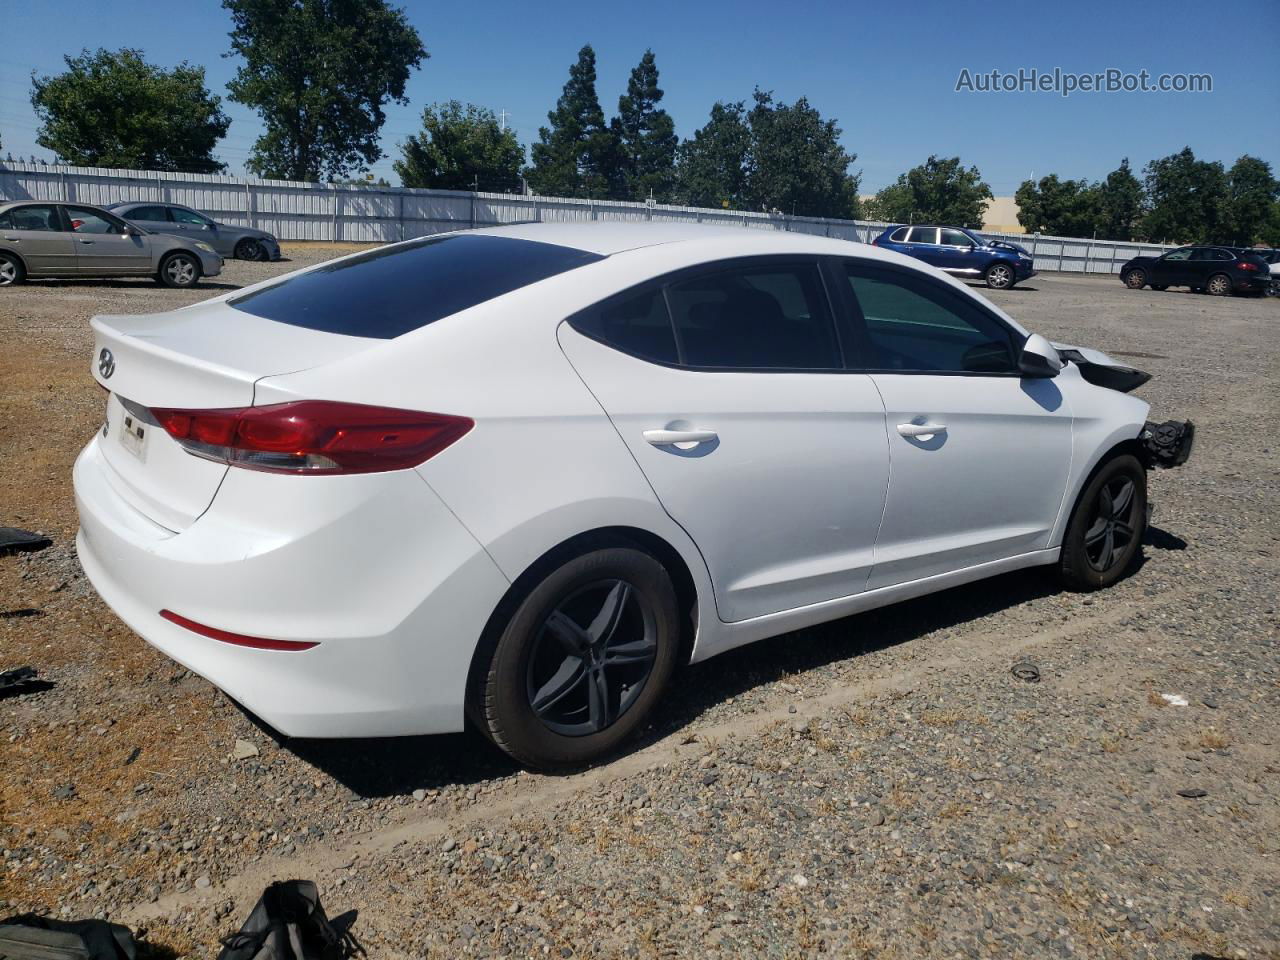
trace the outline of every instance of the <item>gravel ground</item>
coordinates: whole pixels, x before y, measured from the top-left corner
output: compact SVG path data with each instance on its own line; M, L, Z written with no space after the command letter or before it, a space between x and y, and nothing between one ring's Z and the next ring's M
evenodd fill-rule
M224 276L194 292L166 291L147 281L39 283L0 292L0 523L47 531L56 545L40 553L0 558L0 612L35 612L0 618L0 667L33 663L50 685L0 703L0 914L32 909L67 917L108 916L144 929L152 956L213 957L271 877L315 877L331 916L356 911L355 933L374 956L1161 957L1280 958L1280 698L1276 598L1280 481L1275 445L1280 303L1123 289L1117 280L1049 275L991 297L1035 331L1127 357L1156 376L1142 391L1156 418L1191 417L1200 429L1191 464L1151 478L1156 515L1141 567L1113 590L1089 596L1062 594L1042 573L1022 572L764 642L683 671L658 721L625 757L581 774L554 778L522 773L471 736L352 742L279 742L206 683L145 647L94 597L75 564L70 462L101 419L102 395L88 375L90 314L163 310L333 255L332 246L290 247L291 264L229 264ZM1009 667L1028 658L1040 667L1038 684L1015 679Z

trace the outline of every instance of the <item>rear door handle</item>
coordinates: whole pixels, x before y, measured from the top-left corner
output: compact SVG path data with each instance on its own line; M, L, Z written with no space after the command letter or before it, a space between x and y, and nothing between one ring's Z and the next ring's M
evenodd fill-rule
M946 433L946 425L926 422L922 424L912 423L897 424L897 430L901 436L916 439L927 440L936 435Z
M86 244L91 244L95 242L93 240L81 238L77 238L79 243Z
M643 435L645 440L652 445L659 446L680 444L685 443L696 444L708 442L718 439L718 435L715 431L694 429L682 430L653 429L644 431Z

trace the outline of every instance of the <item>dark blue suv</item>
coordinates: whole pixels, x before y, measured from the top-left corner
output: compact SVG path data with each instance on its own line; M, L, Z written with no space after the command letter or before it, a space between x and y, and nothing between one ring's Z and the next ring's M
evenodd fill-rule
M991 289L1007 289L1019 282L1035 275L1034 262L1029 252L1018 245L996 240L986 240L964 228L935 225L905 225L887 228L872 244L915 257L959 278L982 279Z

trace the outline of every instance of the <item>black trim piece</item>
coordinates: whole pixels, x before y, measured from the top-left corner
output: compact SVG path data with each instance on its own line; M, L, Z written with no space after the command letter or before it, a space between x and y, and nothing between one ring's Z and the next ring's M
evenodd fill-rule
M1143 448L1143 458L1147 467L1173 468L1186 463L1190 456L1194 442L1195 428L1191 421L1178 421L1170 420L1162 423L1146 422L1138 438Z

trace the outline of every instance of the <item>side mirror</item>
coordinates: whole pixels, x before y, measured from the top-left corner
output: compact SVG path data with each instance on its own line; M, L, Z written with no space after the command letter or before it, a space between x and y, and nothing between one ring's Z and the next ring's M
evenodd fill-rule
M140 231L132 225L126 224L123 231L123 235L126 236L132 237L141 235Z
M1019 359L1019 370L1025 377L1044 378L1053 378L1062 369L1063 363L1058 351L1041 335L1032 334L1024 344Z

